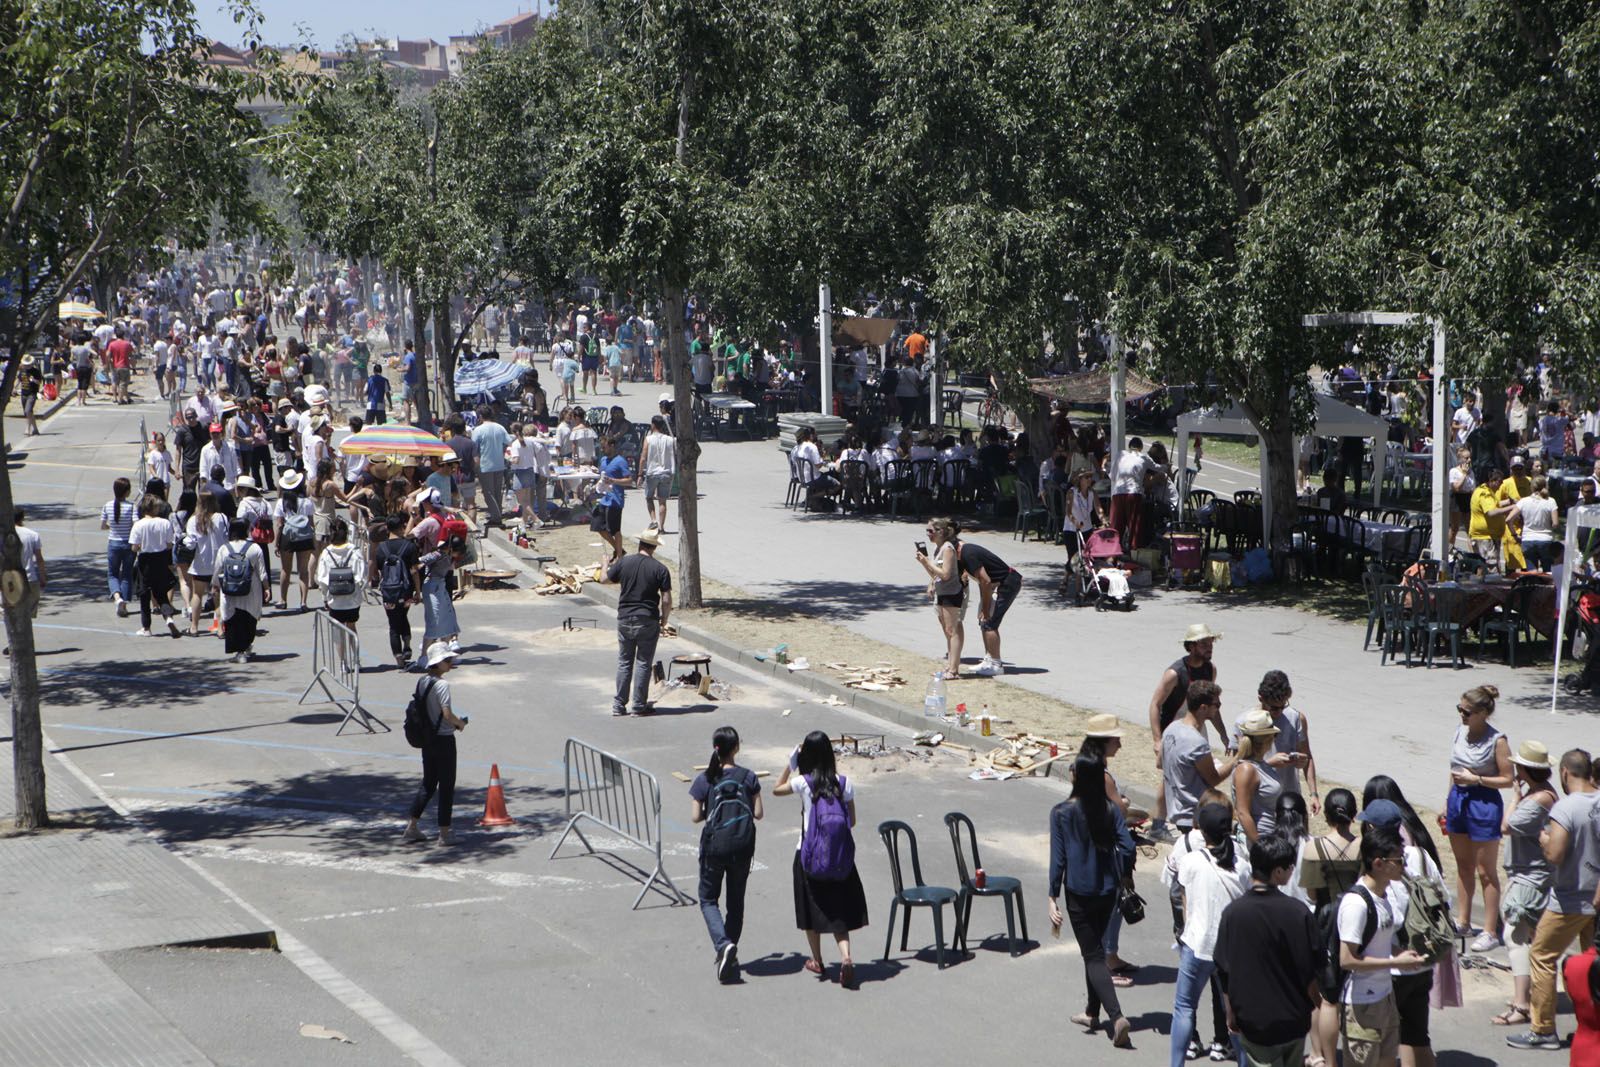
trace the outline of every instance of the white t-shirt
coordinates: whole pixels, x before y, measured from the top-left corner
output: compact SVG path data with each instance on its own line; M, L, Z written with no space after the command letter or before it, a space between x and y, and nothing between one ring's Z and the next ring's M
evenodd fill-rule
M673 474L677 468L675 439L667 434L653 432L645 439L645 475L650 476L663 476Z
M217 554L222 547L228 543L228 520L225 515L215 514L211 518L210 529L204 529L200 526L198 516L191 517L186 524L186 534L195 539L195 555L190 567L190 574L203 576L214 574Z
M1533 495L1520 498L1516 506L1522 519L1522 533L1521 538L1523 542L1548 542L1552 540L1557 510L1557 503L1551 498Z
M1144 493L1144 479L1146 472L1153 468L1155 464L1143 452L1127 451L1122 454L1117 461L1113 482L1113 495L1140 494Z
M585 425L574 427L570 434L570 441L575 460L584 463L591 463L595 462L597 435L594 429Z
M512 440L510 447L510 462L513 469L533 470L543 474L550 462L546 443L536 437L523 437Z
M21 544L20 550L24 564L24 573L29 583L37 585L39 579L38 562L42 546L41 538L36 530L16 525L15 529Z
M131 528L129 534L129 545L141 554L167 551L171 549L173 541L173 525L168 519L151 516L147 516L136 521Z
M326 607L340 611L359 609L363 601L363 588L366 582L366 562L361 550L347 544L326 547L318 558L316 577L319 588L324 592L324 603ZM327 590L333 566L348 563L354 574L355 592L343 595L328 595Z
M1391 882L1384 895L1373 894L1373 902L1377 912L1377 926L1372 938L1362 946L1361 956L1382 958L1392 955L1393 936L1399 921L1404 915L1406 896L1403 884ZM1392 976L1388 970L1352 971L1342 996L1345 1003L1367 1004L1383 1000L1392 993ZM1337 914L1337 923L1340 941L1353 944L1360 943L1367 922L1368 906L1365 899L1354 889L1341 896Z
M1248 891L1250 885L1249 862L1235 844L1235 866L1233 871L1222 868L1205 848L1185 854L1177 865L1177 880L1183 888L1187 905L1182 941L1199 959L1211 961L1223 910L1230 903Z

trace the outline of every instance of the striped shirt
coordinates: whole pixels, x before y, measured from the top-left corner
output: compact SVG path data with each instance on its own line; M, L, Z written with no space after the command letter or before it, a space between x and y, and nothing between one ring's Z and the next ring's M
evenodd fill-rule
M134 502L127 500L121 502L121 519L116 518L117 502L113 500L105 504L102 509L102 522L109 529L108 540L128 542L131 528L138 517L137 506Z

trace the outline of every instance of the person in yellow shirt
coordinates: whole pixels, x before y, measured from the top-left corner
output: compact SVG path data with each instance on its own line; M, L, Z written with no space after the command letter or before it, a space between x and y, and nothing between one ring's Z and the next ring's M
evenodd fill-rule
M1531 479L1527 473L1527 460L1524 454L1519 453L1512 456L1510 463L1511 474L1503 482L1497 497L1497 503L1502 505L1509 504L1513 511L1518 501L1531 493ZM1526 569L1526 562L1521 548L1518 530L1508 525L1501 536L1504 571L1510 573Z
M1506 515L1515 507L1515 503L1502 503L1500 499L1501 489L1506 480L1500 470L1491 470L1474 490L1471 499L1468 535L1473 549L1493 566L1499 567L1501 546L1506 533Z

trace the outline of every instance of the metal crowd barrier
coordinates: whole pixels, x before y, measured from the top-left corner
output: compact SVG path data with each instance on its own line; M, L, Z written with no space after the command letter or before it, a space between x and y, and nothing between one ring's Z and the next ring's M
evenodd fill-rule
M658 779L638 766L571 737L566 742L564 756L567 825L549 856L552 860L569 834L575 832L590 854L596 851L578 826L580 820L588 819L653 854L656 864L632 906L635 910L658 879L671 891L674 904L694 902L681 892L665 873L662 859L661 796Z
M132 484L135 497L141 497L148 480L148 474L146 461L147 451L150 445L150 437L147 429L145 417L141 416L139 420L139 443Z
M361 705L359 695L360 673L360 643L356 631L336 621L324 609L314 613L312 670L314 676L297 703L303 704L313 691L320 687L327 698L346 713L335 735L339 735L353 722L373 734L379 726L387 733L392 729Z

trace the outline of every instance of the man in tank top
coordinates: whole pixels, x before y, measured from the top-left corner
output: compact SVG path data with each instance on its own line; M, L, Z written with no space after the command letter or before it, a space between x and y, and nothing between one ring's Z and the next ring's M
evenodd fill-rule
M1186 655L1165 669L1151 698L1148 711L1156 766L1161 767L1162 737L1168 726L1183 713L1189 685L1197 681L1216 682L1217 672L1213 659L1214 642L1222 636L1201 622L1188 627L1183 640ZM1164 782L1158 788L1156 811L1152 829L1159 836L1165 833L1166 803ZM1214 724L1225 748L1232 748L1227 730L1218 712L1212 711L1207 719Z

